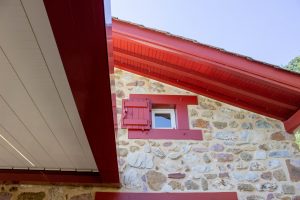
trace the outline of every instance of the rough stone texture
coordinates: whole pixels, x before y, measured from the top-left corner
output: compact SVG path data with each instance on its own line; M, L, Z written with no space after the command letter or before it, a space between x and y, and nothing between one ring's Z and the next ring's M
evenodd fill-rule
M46 195L45 196L45 192L24 192L20 194L19 194L17 198L17 200L42 200L44 199Z
M149 188L155 191L158 191L162 189L163 185L166 181L167 179L165 175L159 172L158 172L151 170L147 172L146 175L147 182L149 186Z
M221 132L217 132L215 133L215 137L216 139L225 140L235 140L237 139L237 135L233 132L229 131L223 131Z
M218 177L218 175L216 174L204 174L204 177L207 179L214 179Z
M195 119L197 120L192 121L192 126L195 128L205 128L205 129L209 127L209 122L205 120L199 119Z
M219 173L219 178L223 178L221 179L226 178L230 178L229 173L227 172L222 172L224 173Z
M264 200L264 197L263 197L259 195L250 195L248 196L247 196L246 200Z
M282 185L282 192L285 194L293 194L291 195L295 194L295 187L293 185L289 185L286 184Z
M261 174L261 178L265 180L272 180L272 172L268 171L269 172L264 172Z
M276 132L271 135L271 140L281 141L285 140L285 136L280 132Z
M85 193L87 194L82 194L71 197L70 200L93 200L93 198L91 194L89 193Z
M253 157L252 154L251 154L247 152L243 152L241 153L240 154L240 158L245 161L251 161Z
M164 152L158 147L154 147L152 151L153 151L154 155L160 158L164 158L166 156Z
M223 122L216 121L212 122L214 127L218 129L223 129L227 127L227 122Z
M287 179L285 173L282 169L278 169L278 170L273 171L273 177L278 181L286 181Z
M270 169L275 169L281 167L281 163L280 160L270 160L268 163L269 170Z
M188 181L184 181L186 182L184 183L187 190L198 190L199 189L199 185L193 181L191 180L186 180Z
M278 187L279 186L275 183L272 183L268 182L260 185L258 190L260 191L269 192L274 192Z
M168 142L164 142L163 145L165 147L169 147L174 143L169 141Z
M286 164L288 169L290 179L292 179L290 180L296 182L300 181L300 166L295 164L294 164L292 160L286 160Z
M210 163L211 161L211 160L207 154L204 154L203 157L203 161L206 163Z
M218 190L230 190L234 188L234 186L229 180L225 179L219 179L215 180L212 184L213 187Z
M201 180L201 186L203 191L207 191L208 189L208 182L205 178L201 178L200 182Z
M134 152L139 150L141 148L137 146L130 146L130 150L129 148L130 152Z
M168 174L168 178L177 179L181 179L185 178L186 175L183 173L171 173L173 174Z
M141 185L140 180L139 182L140 176L138 172L136 172L138 171L132 168L130 168L126 170L123 175L123 184L125 187L130 189L131 188L139 188Z
M12 194L7 192L0 192L0 200L11 200Z
M140 140L137 140L133 142L137 144L140 146L144 146L145 145L145 141Z
M143 168L151 169L153 166L153 155L142 152L133 152L135 153L130 153L127 158L128 160L128 164L133 167L140 168L145 169Z
M254 172L234 172L233 175L234 178L239 181L245 181L254 182L258 181L260 177L259 177L258 173Z
M180 158L182 155L182 153L180 152L172 152L168 154L168 158L173 159L171 160L176 160Z
M171 186L173 190L179 190L183 191L184 189L183 185L179 182L177 181L171 180L173 181L171 181L167 184Z
M241 191L251 192L255 190L255 188L252 184L248 184L242 183L240 184L238 184L238 190Z
M222 152L224 150L224 146L220 144L215 144L211 146L210 149L212 151L218 152Z
M267 154L266 151L256 151L254 155L254 159L259 160L265 160L267 158Z
M250 171L264 171L266 168L263 163L255 161L250 163L250 169L249 167Z
M53 187L49 189L48 192L49 200L65 200L65 196L63 191L62 188L58 187Z
M118 148L118 155L122 157L123 157L127 156L128 152L129 151L125 148Z
M232 154L224 153L217 153L219 154L215 154L215 157L218 162L229 162L233 161L234 157Z
M283 158L290 157L290 155L289 151L285 150L281 150L277 151L273 151L269 153L269 157L278 158Z

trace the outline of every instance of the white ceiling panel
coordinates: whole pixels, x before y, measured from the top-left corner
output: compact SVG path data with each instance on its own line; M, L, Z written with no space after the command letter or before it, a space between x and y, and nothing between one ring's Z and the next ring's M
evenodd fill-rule
M13 155L10 160L6 160L10 157L0 157L0 167L10 166L16 164L19 168L21 163L26 167L88 169L96 170L96 165L85 134L64 70L42 0L2 0L0 3L0 96L0 125L3 129L0 133L4 135L4 139L0 137L0 143L6 145L0 151L8 151Z

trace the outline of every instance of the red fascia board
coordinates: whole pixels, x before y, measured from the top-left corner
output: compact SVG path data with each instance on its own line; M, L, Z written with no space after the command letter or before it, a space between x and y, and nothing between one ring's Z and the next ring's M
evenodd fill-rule
M115 192L96 192L95 199L96 200L149 200L154 200L158 199L165 200L201 200L199 199L208 200L238 200L237 193L235 192L204 192L200 193L196 192L190 193L154 193L150 192L146 193L137 193Z
M101 178L98 172L86 172L58 171L36 170L30 170L8 169L0 169L0 183L28 184L56 184L79 185L100 185L101 181Z
M285 128L287 132L292 133L300 126L300 110L299 110L287 120L284 123Z
M175 53L179 56L198 61L202 60L234 71L263 80L270 83L299 92L300 90L300 76L296 74L285 71L257 61L247 59L247 58L226 52L221 50L182 39L152 30L139 26L116 20L113 20L113 35L120 35L129 39L150 47L154 47L169 52Z
M44 0L45 6L57 45L74 99L88 140L100 175L99 183L119 184L119 174L118 169L115 138L114 116L113 109L114 95L111 95L110 74L113 70L112 55L112 48L108 48L111 43L111 36L107 35L111 30L111 25L106 26L105 18L104 1L109 4L109 0L74 0L70 1L52 0Z

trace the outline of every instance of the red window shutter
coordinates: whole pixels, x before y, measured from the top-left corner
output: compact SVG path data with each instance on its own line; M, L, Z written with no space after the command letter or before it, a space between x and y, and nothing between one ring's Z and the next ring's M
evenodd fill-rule
M151 127L151 105L150 100L146 99L123 99L122 104L122 128L134 129L145 130L149 130Z

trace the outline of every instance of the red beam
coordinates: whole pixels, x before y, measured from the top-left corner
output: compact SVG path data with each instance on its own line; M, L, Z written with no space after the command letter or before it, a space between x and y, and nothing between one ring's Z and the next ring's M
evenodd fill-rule
M238 72L247 76L255 78L288 90L291 90L295 92L300 92L300 86L299 75L281 69L275 66L250 59L246 57L232 53L206 45L193 42L165 34L155 30L147 29L143 27L113 19L113 35L117 34L123 37L127 37L131 41L139 42L140 44L168 51L190 60L198 62L200 61L208 62L222 68L227 69L233 72Z
M238 200L237 193L235 192L210 192L196 193L198 192L190 193L138 193L132 193L112 192L96 192L95 199L96 200L155 200L159 199L164 200L201 200L199 199L208 200Z
M299 127L300 127L300 108L298 111L287 120L284 123L285 128L287 132L292 133Z
M23 184L57 184L80 185L99 185L101 179L99 173L93 172L84 172L56 171L34 170L3 169L0 169L0 183L2 184L6 183Z
M106 41L111 38L111 24L106 24L105 19L104 2L101 0L74 0L70 1L54 0L44 0L45 6L55 38L64 67L85 131L87 137L96 163L100 174L100 183L108 183L119 184L119 178L116 149L114 123L113 105L114 100L111 96L110 79L110 73L113 66L108 66L113 59L107 56L112 56L111 48L107 45L111 45L111 41ZM110 15L106 12L108 19L109 21ZM110 0L105 0L108 5Z
M219 87L223 89L225 94L226 92L227 91L236 92L238 98L254 98L265 103L271 104L272 106L281 107L288 109L293 111L297 109L297 107L274 99L262 96L246 90L240 89L218 81L219 80L215 80L208 78L204 77L203 75L198 72L194 70L188 69L186 69L180 66L174 65L172 65L168 63L160 63L160 61L156 61L153 59L147 59L147 57L145 57L129 52L122 51L121 49L114 48L114 55L115 55L143 64L145 64L157 69L163 70L177 74L196 80L201 81L206 83L207 88L209 84L212 88L215 87Z

